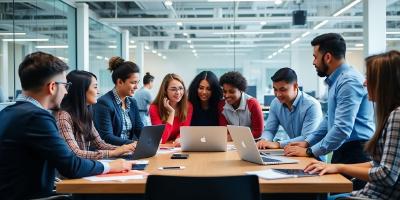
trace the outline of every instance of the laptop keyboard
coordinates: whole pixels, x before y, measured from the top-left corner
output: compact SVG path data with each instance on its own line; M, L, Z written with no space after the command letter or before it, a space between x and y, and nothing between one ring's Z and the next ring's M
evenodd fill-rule
M281 160L274 159L266 157L264 157L262 156L261 158L263 162L281 162Z

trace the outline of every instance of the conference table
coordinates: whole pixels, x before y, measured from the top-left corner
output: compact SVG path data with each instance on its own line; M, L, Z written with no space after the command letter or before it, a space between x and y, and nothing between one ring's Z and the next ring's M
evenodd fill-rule
M184 152L189 154L189 159L170 159L172 152L168 153L164 152L150 158L145 158L150 162L144 171L154 175L193 176L221 176L244 175L248 171L257 171L272 168L302 169L314 158L302 157L295 157L300 163L293 164L271 165L259 165L241 160L236 150L233 149L226 152ZM325 199L328 193L344 193L352 191L352 182L339 174L331 174L322 176L271 180L259 179L260 187L260 191L266 199L280 199L284 198L291 199L295 198L300 199ZM57 183L56 188L57 193L70 193L76 196L84 196L97 195L97 197L103 195L111 198L115 197L130 196L143 197L145 190L146 179L121 181L116 181L94 182L84 179L67 179ZM161 170L157 168L164 166L185 166L185 169L177 170Z

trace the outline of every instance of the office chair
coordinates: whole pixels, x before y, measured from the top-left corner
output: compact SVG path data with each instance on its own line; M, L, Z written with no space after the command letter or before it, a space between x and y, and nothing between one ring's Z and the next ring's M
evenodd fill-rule
M257 176L253 175L218 177L192 177L172 176L150 175L147 179L145 194L145 200L163 200L167 199L182 200L197 200L204 199L223 200L227 199L232 200L260 200L259 182Z

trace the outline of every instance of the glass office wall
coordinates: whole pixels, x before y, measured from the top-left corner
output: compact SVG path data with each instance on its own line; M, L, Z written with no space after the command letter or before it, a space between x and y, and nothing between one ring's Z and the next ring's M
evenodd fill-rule
M91 18L89 20L89 63L90 71L94 73L98 77L98 81L101 95L112 89L114 85L111 78L111 74L108 68L108 63L110 58L114 56L121 56L121 33L104 24L101 23Z
M61 59L69 65L71 69L76 69L76 9L61 1L57 0L27 0L25 1L14 1L0 2L0 15L1 19L0 28L0 38L1 68L0 85L5 91L6 95L12 98L19 92L21 88L19 78L17 73L19 64L25 55L37 51L41 51L53 54Z

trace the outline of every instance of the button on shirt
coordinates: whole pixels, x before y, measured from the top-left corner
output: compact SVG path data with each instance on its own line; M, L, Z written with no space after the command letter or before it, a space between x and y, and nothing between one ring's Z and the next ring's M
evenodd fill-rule
M352 141L363 140L369 140L374 133L373 110L372 104L368 99L367 89L363 87L364 77L358 72L346 64L343 64L337 68L325 81L329 88L328 93L328 109L327 114L316 131L306 137L305 141L307 141L311 147L312 152L316 156L324 155L339 148L343 143Z
M112 91L117 104L119 106L122 119L122 127L121 138L124 139L129 139L129 134L132 128L132 124L131 120L129 116L130 105L130 101L127 99L125 99L126 108L125 111L122 107L122 101L117 92L115 88ZM125 98L130 98L128 97L127 97Z
M320 104L317 100L305 93L298 91L298 94L293 102L291 111L285 104L279 102L277 98L274 99L271 104L269 114L266 122L266 126L265 131L262 136L262 138L267 140L272 141L274 137L277 132L280 124L282 126L287 134L291 139L285 140L279 142L281 148L285 147L288 143L298 141L304 141L305 137L306 136L316 130L322 120L322 112Z

